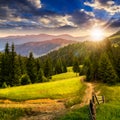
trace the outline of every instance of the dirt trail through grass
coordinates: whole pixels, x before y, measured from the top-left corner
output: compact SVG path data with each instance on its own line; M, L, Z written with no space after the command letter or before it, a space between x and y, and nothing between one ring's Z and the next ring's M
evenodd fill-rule
M61 116L59 115L66 114L64 113L68 110L67 109L65 106L65 100L63 99L54 100L48 99L38 99L36 100L29 100L21 102L15 102L8 100L0 100L0 107L17 108L17 107L20 108L30 108L30 111L28 111L26 116L20 118L20 120L52 120L57 116ZM81 104L75 105L70 108L72 109L76 109L84 106L85 105L89 104L89 100L91 99L92 93L94 90L94 85L91 83L86 83L87 86L84 97L83 98Z
M26 116L20 118L20 120L53 120L56 115L57 117L57 114L59 114L65 110L66 109L64 103L64 99L53 100L49 99L38 99L36 100L29 100L22 102L15 102L8 100L0 100L0 104L1 102L0 107L3 108L1 107L6 108L30 108L30 110L26 111Z
M92 92L94 92L94 87L93 83L85 83L87 87L85 91L85 93L81 103L73 106L72 105L71 109L77 109L84 106L84 105L88 105L90 100L92 96Z

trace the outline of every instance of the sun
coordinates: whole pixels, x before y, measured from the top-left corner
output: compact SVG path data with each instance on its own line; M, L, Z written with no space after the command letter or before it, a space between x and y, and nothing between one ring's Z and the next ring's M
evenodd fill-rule
M103 29L99 28L93 28L90 33L91 39L94 41L100 41L104 39L104 33Z

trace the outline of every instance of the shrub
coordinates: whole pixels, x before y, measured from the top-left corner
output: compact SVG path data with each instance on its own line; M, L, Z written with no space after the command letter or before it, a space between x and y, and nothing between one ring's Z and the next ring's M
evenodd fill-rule
M28 75L26 74L22 75L22 76L20 80L21 85L26 85L31 83L31 81Z
M7 85L5 81L2 86L2 88L7 88Z

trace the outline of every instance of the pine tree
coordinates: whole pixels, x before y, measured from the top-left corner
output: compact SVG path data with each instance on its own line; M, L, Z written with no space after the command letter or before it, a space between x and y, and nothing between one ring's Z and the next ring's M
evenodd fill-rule
M120 56L117 56L115 66L116 71L119 78L119 82L120 80Z
M73 70L76 74L77 77L77 73L81 72L80 71L79 62L77 58L74 58L73 65Z
M38 76L40 68L42 68L41 61L38 59L37 58L35 62L36 64L37 76Z
M14 45L13 43L11 47L10 60L10 67L9 78L11 82L10 83L11 86L14 86L19 85L20 82L19 81L21 74L19 63L18 58L15 51Z
M7 54L8 55L10 51L9 48L9 43L6 43L5 48L5 54Z
M31 83L29 76L26 74L25 74L21 76L20 81L21 85L26 85Z
M27 70L27 74L28 74L32 83L35 83L36 82L37 72L35 62L35 60L33 56L32 52L30 52L29 57L27 60L26 66Z
M58 74L63 73L63 67L61 59L57 59L55 66L55 73Z
M65 62L64 59L62 65L63 63L63 73L66 73L67 71L67 67Z
M84 64L80 72L80 75L86 75L86 81L90 81L93 80L93 67L92 62L91 62L89 57L87 57L84 62Z
M50 77L51 79L52 73L52 63L50 57L47 57L45 61L44 68L44 73L45 77L49 79Z
M38 84L40 82L46 82L50 80L48 79L44 76L44 74L43 69L41 67L38 73L37 80Z
M20 69L21 76L22 75L26 73L26 68L25 64L26 64L24 59L19 55L18 56L18 61Z
M1 58L1 84L5 83L4 82L8 85L10 85L10 81L11 83L9 75L10 73L10 56L9 45L7 42L5 46L5 51Z
M98 78L105 83L114 84L118 81L118 77L109 59L106 53L103 53L100 58L98 72Z
M15 57L14 44L12 44L10 58L10 64L11 62L10 67L10 73L11 85L13 86L17 84L17 82L15 80ZM17 72L17 71L16 70L16 72Z

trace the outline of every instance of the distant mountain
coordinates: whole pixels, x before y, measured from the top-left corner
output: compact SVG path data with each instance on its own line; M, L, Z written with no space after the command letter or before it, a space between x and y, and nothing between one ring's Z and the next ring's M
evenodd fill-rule
M84 59L92 53L94 55L91 57L95 57L95 55L98 51L98 55L100 50L102 51L106 50L105 44L106 44L105 40L101 41L99 45L98 43L94 41L90 41L78 42L74 44L66 46L65 47L55 51L50 52L49 55L52 59L54 61L58 58L62 59L66 62L68 66L71 66L73 64L74 58L75 57L79 58L80 62L83 63L84 63ZM120 47L120 31L118 31L118 32L107 38L105 39L109 39L111 41L112 45L116 46L115 47L119 45ZM43 56L39 57L44 60L45 59L47 55Z
M60 48L61 47L65 46L69 44L75 43L76 41L61 39L62 38L59 38L55 39L49 40L38 42L30 42L19 45L15 45L15 51L19 54L23 55L24 56L28 56L29 54L29 52L33 52L34 56L37 57L38 57L45 54L49 53L49 52Z
M42 41L55 39L59 38L68 40L83 41L87 39L87 37L86 36L80 37L74 37L70 35L66 34L60 35L53 35L43 34L39 34L37 35L32 35L18 36L12 36L1 38L0 39L0 50L4 49L4 47L7 42L11 45L13 43L16 45L18 45L30 42L41 42Z

